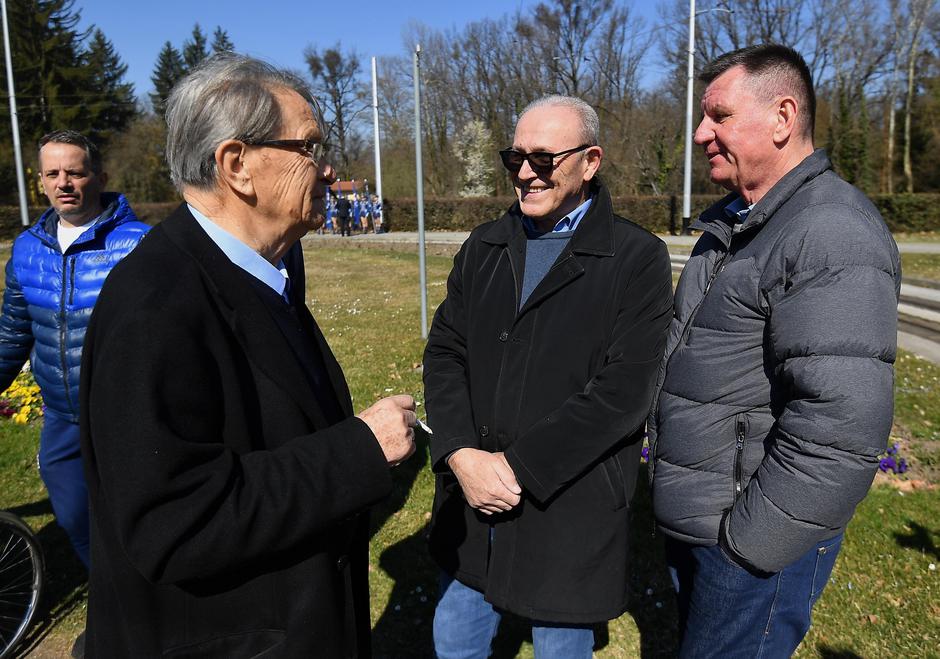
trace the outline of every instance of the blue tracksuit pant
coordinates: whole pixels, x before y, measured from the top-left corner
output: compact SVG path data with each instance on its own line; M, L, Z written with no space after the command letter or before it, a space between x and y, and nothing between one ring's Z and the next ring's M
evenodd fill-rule
M79 425L52 413L47 409L44 414L44 422L40 437L39 460L40 474L49 494L50 501L58 524L65 530L76 552L87 568L89 564L89 505L87 488L81 459Z

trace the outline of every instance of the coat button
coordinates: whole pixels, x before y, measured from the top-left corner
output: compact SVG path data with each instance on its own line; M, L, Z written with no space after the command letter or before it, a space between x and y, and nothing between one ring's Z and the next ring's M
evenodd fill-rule
M499 336L499 340L503 342L507 341L509 335L508 331L502 331Z
M486 425L482 425L479 429L479 434L483 437L484 437L488 436L489 432L488 426Z
M346 567L348 563L348 557L345 555L343 555L338 558L336 562L336 566L338 571L343 571Z

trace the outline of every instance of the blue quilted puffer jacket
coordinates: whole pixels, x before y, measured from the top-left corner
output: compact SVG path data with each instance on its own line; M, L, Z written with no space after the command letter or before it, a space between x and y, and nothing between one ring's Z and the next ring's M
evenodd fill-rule
M131 251L145 235L149 227L138 221L124 196L106 192L101 198L105 209L101 219L83 233L63 255L57 239L58 216L52 207L43 214L35 225L25 231L15 240L11 256L6 266L6 283L0 320L0 392L9 387L28 357L45 404L51 411L74 422L78 422L79 400L79 371L83 341L92 310L104 282L112 267Z

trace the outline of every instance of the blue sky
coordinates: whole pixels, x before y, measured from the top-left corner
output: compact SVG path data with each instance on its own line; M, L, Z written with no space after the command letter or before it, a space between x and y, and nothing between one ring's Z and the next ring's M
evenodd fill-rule
M128 67L127 79L134 83L136 92L140 97L151 90L150 75L158 54L165 41L169 40L179 49L197 21L209 36L217 25L226 30L238 51L263 58L281 66L304 70L302 52L309 43L323 48L341 41L344 48L354 48L363 60L363 69L368 71L370 56L404 55L409 52L403 43L402 30L413 20L435 28L459 27L482 18L498 18L517 11L533 11L539 0L413 0L406 2L367 0L322 3L294 0L227 0L165 0L142 2L110 0L78 0L74 7L81 10L83 28L95 23L105 32ZM644 8L641 12L652 18L652 9ZM647 6L653 3L637 2L635 6Z

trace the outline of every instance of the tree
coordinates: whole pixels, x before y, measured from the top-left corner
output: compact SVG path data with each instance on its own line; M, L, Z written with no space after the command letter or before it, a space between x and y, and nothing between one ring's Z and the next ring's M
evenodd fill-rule
M202 31L198 23L196 23L193 28L190 39L183 42L182 55L185 66L187 72L195 68L208 57L207 44L207 37Z
M134 113L133 88L122 80L127 70L102 32L78 31L80 13L74 9L74 0L8 0L13 71L24 157L28 169L34 171L38 156L36 145L42 135L56 129L69 128L104 140L126 125ZM12 169L8 104L4 103L0 105L0 152L11 156L0 165L0 183ZM1 188L9 200L15 193L15 185ZM0 85L6 90L6 70L0 71ZM27 188L35 194L35 187Z
M211 46L213 54L217 54L225 52L234 52L235 48L226 31L219 26L217 26L213 34L213 40Z
M164 146L166 139L166 125L162 118L154 115L144 115L135 119L126 130L114 139L110 148L105 154L105 167L111 176L110 185L135 201L161 202L178 200L178 196L171 182L164 155Z
M304 53L317 97L323 100L330 131L335 137L343 168L342 174L348 169L350 158L348 148L351 144L351 129L356 119L367 108L365 88L359 77L362 67L358 56L353 50L344 55L338 42L335 47L326 49L322 53L312 46L308 46Z
M494 172L491 155L493 146L490 133L485 124L479 120L470 120L456 135L453 144L453 153L458 162L462 165L463 171L462 184L458 194L462 197L469 197L486 196L492 193L493 189L492 181Z
M136 102L132 83L123 82L128 66L123 63L110 42L100 29L96 29L83 59L90 76L88 87L88 98L85 106L89 114L90 137L103 149L111 138L126 127L136 114Z
M167 99L176 82L184 76L186 72L185 64L181 55L173 46L168 40L164 45L159 54L151 79L155 89L150 95L151 102L155 113L162 116L165 112Z

